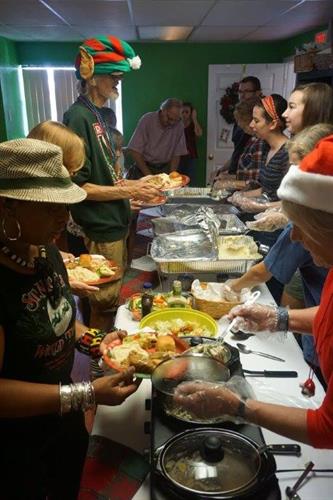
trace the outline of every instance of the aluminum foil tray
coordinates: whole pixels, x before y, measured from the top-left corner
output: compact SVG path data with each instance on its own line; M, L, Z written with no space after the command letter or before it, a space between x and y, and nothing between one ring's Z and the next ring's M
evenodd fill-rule
M214 247L207 234L203 231L196 229L192 230L179 231L158 236L153 241L151 247L151 255L155 262L172 262L201 261L207 261L216 260L218 255L217 248Z
M186 273L214 273L214 274L222 272L228 274L244 274L252 265L254 261L246 261L242 260L238 261L217 260L215 261L199 261L177 262L159 262L158 267L159 271L164 274L174 274L176 275Z
M212 198L210 195L211 191L211 187L186 187L181 189L172 191L168 194L169 202L176 203L184 203L184 202L196 204L205 204L212 205L221 204L221 200Z
M177 197L200 197L207 196L208 198L210 191L211 193L211 188L209 187L187 187L177 190L177 193L175 193Z
M156 236L177 231L182 231L188 229L194 229L198 227L197 225L188 226L181 221L189 213L185 210L183 216L181 216L181 210L179 210L176 216L161 217L152 219L153 229ZM216 213L217 216L221 223L220 227L219 234L224 235L238 235L243 234L247 231L247 227L245 225L236 215L230 214Z
M160 272L167 274L186 273L190 272L203 273L216 273L220 272L227 273L240 273L242 274L248 270L254 263L259 261L263 257L258 253L252 255L248 257L236 258L231 257L225 258L215 258L209 260L193 258L187 259L182 258L177 260L167 258L167 255L157 260ZM234 238L239 239L243 244L251 246L253 243L253 238L244 235L233 237ZM223 240L228 236L219 236L219 247ZM156 239L165 237L166 235L157 237ZM152 256L154 258L153 253Z
M187 199L185 202L183 198L179 203L175 203L173 198L170 198L171 203L167 203L158 208L160 208L161 215L166 216L181 217L192 214L198 209L198 203L189 203ZM230 204L223 204L219 203L209 207L212 208L217 215L229 214L238 215L241 213L237 208ZM202 206L206 207L209 203L205 200L200 202Z

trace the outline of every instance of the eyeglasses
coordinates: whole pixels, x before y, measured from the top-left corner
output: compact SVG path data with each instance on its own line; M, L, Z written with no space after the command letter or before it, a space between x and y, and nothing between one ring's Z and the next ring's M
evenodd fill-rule
M254 93L257 91L255 90L243 89L245 90L239 90L238 93L241 94Z

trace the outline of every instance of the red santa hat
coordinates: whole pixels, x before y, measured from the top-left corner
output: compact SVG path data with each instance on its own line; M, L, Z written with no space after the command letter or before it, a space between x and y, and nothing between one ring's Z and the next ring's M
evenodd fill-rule
M311 208L330 213L333 213L333 134L319 141L315 147L309 154L304 157L299 166L292 165L282 181L277 193L280 199L289 201Z

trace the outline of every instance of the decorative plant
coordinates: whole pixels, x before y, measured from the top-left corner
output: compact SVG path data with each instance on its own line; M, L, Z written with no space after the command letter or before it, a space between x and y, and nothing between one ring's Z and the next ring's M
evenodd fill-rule
M228 124L232 124L236 122L235 121L233 113L236 105L239 101L238 92L239 82L234 82L231 86L227 87L225 93L220 100L220 114Z

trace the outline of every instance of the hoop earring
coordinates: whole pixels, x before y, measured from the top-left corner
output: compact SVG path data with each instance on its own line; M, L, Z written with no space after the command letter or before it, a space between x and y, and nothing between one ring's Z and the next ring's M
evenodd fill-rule
M4 216L1 224L2 226L2 230L5 237L8 241L16 241L20 239L21 235L21 227L19 221L15 218L13 217L15 221L17 230L17 236L13 237L11 237L7 234L6 227L6 216Z

